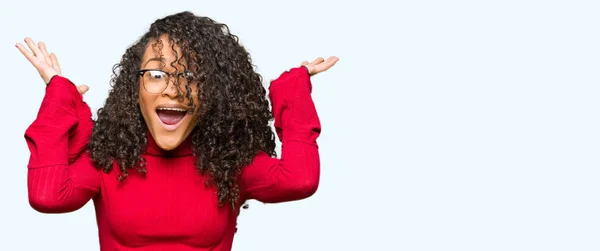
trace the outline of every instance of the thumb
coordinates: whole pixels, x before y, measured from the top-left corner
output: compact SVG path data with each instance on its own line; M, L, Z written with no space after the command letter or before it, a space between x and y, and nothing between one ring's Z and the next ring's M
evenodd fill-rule
M82 94L82 95L86 93L89 89L90 88L86 85L79 85L81 86L77 86L77 88L80 94Z

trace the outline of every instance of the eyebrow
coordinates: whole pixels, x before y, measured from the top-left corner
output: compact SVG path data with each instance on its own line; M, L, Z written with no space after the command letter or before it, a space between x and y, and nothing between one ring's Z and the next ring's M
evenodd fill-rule
M160 57L154 57L146 61L146 64L145 62L144 67L149 63L153 61L165 62L165 59Z

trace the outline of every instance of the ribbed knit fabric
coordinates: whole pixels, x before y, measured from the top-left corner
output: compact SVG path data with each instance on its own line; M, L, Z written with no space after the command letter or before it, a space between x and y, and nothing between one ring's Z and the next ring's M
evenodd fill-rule
M231 250L239 209L234 211L228 205L218 206L216 188L204 186L207 177L200 174L195 168L190 139L186 139L182 144L172 151L165 151L159 148L152 138L148 137L148 146L143 156L147 162L147 174L143 175L131 170L127 179L122 182L117 181L119 169L116 163L111 172L106 173L97 169L85 151L93 125L90 108L84 102L75 85L65 78L56 75L46 88L46 93L36 119L26 131L25 136L31 154L28 166L28 191L30 204L36 210L46 213L64 213L79 209L93 198L99 233L100 246L102 251L157 250ZM249 166L244 167L239 178L242 200L255 199L263 202L274 203L303 199L312 195L317 190L320 170L318 148L316 140L320 132L320 122L310 95L311 87L310 77L305 67L298 67L284 73L270 84L269 95L272 103L276 132L282 143L282 155L280 159L273 158L261 151Z

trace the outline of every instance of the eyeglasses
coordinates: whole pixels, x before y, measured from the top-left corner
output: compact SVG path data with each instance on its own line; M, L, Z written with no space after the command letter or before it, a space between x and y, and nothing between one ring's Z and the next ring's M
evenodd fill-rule
M179 79L177 80L185 83L186 80L192 78L194 75L190 72L184 72L170 73L155 69L144 69L138 71L138 75L143 78L142 79L144 89L149 93L154 94L159 94L163 92L168 86L169 81L174 77Z

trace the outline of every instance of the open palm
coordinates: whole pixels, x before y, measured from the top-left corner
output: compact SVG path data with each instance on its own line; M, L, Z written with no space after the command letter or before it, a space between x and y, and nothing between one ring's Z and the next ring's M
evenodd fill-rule
M333 57L329 57L326 61L323 57L319 57L311 62L306 61L302 62L302 64L301 65L307 68L310 75L313 76L319 73L326 71L336 64L339 59L338 57L332 56Z
M30 49L27 49L22 43L17 43L16 46L19 50L36 69L42 78L45 83L48 84L53 76L57 75L62 77L61 69L56 56L54 53L48 53L45 44L42 42L40 42L36 45L34 41L30 38L25 38L24 41ZM80 93L83 94L90 88L85 85L81 85L77 87Z

